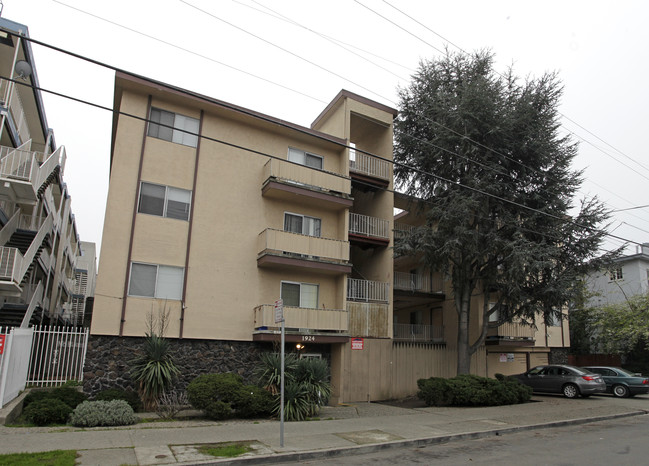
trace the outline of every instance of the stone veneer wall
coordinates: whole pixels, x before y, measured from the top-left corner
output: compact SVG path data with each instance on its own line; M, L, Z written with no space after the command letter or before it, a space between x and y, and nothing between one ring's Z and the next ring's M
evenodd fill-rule
M550 351L548 360L549 364L570 364L568 356L569 354L569 348L558 347L556 348L551 348Z
M178 339L170 339L175 361L181 373L176 384L177 388L183 389L197 376L206 373L231 372L240 374L246 383L254 383L253 370L258 365L260 352L271 349L270 345L266 348L260 344L252 342ZM144 337L124 337L91 335L89 338L84 369L84 392L91 395L107 388L137 389L128 374L129 366L128 362L141 353Z

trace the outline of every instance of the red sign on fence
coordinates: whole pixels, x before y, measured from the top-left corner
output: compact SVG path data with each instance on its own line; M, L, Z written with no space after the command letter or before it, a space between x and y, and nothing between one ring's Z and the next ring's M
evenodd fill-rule
M353 338L351 341L351 349L354 350L363 350L364 346L364 339L362 338Z
M2 355L4 350L5 340L5 335L0 335L0 355Z

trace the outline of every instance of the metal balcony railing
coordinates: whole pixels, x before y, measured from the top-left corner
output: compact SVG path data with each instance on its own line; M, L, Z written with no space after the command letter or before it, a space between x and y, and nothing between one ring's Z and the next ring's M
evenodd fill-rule
M438 326L414 324L398 324L393 324L394 330L394 340L421 342L444 342L444 326Z
M349 215L349 233L371 237L385 239L389 239L389 221L384 219L350 212Z
M387 180L391 180L390 165L388 161L361 153L355 150L350 155L350 171L361 173L370 176Z
M442 280L430 274L418 273L394 272L394 288L397 290L401 290L428 293L443 293L443 285Z
M372 281L359 279L347 278L347 299L351 301L385 303L389 303L389 283L384 282Z

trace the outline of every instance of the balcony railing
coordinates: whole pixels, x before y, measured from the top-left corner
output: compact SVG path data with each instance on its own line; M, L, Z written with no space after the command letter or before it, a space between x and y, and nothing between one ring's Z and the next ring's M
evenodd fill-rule
M305 235L280 230L270 229L266 229L259 234L258 239L258 250L260 255L268 253L275 254L284 254L286 253L329 261L345 263L349 261L349 242Z
M389 305L384 303L366 302L359 302L347 301L347 309L349 313L349 334L353 337L361 337L390 338L389 323L390 325L391 317L389 310Z
M349 217L349 233L371 237L385 239L389 239L389 221L384 219L350 212Z
M276 159L271 159L264 165L264 181L272 177L294 185L339 193L347 194L351 194L351 180L347 177L285 161Z
M351 301L389 303L389 283L383 282L373 281L358 279L348 278L347 283L347 299Z
M353 151L350 155L350 171L360 173L374 177L389 180L391 179L390 164L388 161L361 153L357 151Z
M58 164L63 172L66 156L64 146L59 147L53 154L47 155L41 152L29 150L30 141L19 148L6 147L4 146L0 147L0 178L28 182L33 186L32 198L39 191Z
M21 139L24 142L31 139L29 128L27 122L23 104L15 85L11 81L5 80L0 80L0 95L2 95L2 101L4 106L9 105L8 114L13 121Z
M514 322L502 323L498 328L489 328L487 335L489 337L498 337L506 339L510 338L513 339L533 339L535 330L530 326Z
M348 333L348 314L346 310L334 309L315 309L284 306L283 310L285 322L285 327L291 329L306 329L317 332L331 332ZM275 313L274 306L269 304L265 304L256 307L254 310L254 328L259 331L275 329L279 328L281 324L275 323Z
M400 324L394 323L394 339L402 341L425 342L433 342L440 343L444 342L444 326L437 326L413 324Z
M401 290L426 293L443 293L443 285L442 280L429 274L416 274L404 272L394 272L394 286L395 290Z
M415 226L407 224L402 223L394 222L394 226L393 228L395 240L396 239L406 236L412 232L412 230L416 228Z

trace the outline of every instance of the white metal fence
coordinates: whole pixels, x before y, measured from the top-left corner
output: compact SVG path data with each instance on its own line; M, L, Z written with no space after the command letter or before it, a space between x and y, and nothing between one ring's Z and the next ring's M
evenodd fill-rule
M10 328L0 327L0 339L3 339L3 353L0 357L0 408L13 399L26 387L27 373L30 357L30 350L32 342L33 333L33 329Z
M69 380L81 381L83 377L83 370L88 340L89 328L84 328L44 326L35 328L30 361L27 384L44 387L61 385Z

